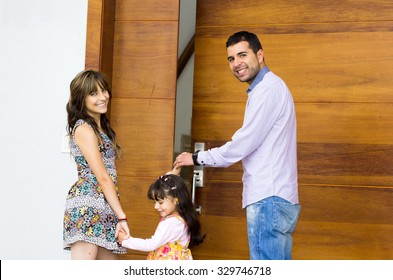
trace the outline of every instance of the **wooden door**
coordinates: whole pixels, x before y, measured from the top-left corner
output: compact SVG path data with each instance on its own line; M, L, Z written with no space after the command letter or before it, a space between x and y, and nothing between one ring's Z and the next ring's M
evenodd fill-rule
M89 6L86 57L86 68L98 69L106 73L111 80L113 96L111 102L110 119L123 153L122 158L116 162L121 203L127 215L132 235L146 239L152 235L159 221L159 217L147 197L148 187L157 177L171 168L173 160L174 124L176 88L179 9L179 0L153 0L149 1L129 0L88 0ZM121 259L146 259L147 252L128 250L126 255L122 255Z
M226 59L225 41L229 35L240 30L248 30L260 35L268 67L286 81L294 97L298 123L299 192L302 209L298 226L294 236L294 259L393 259L393 137L392 90L393 62L392 1L353 0L345 1L278 0L270 3L263 1L198 0L195 45L195 69L192 132L192 142L204 142L207 149L224 144L242 124L246 96L246 85L239 82L230 73ZM133 0L89 0L89 12L86 57L86 67L104 70L112 78L114 95L110 116L124 151L124 159L118 163L120 190L134 236L147 237L154 231L157 221L150 202L146 198L147 185L171 165L174 128L178 18L179 0L159 0L144 2ZM226 169L205 168L204 187L196 190L196 202L202 206L201 223L207 236L205 242L193 249L194 259L248 259L245 213L241 206L241 166L239 163ZM144 259L146 254L130 250L124 259Z
M205 150L222 145L229 140L234 133L242 124L245 105L247 84L242 84L231 74L226 57L225 43L227 38L226 34L216 34L207 37L198 25L206 15L201 7L206 3L198 0L197 17L197 25L195 37L195 61L193 107L192 122L192 147L199 142L205 144ZM200 218L206 239L199 247L192 249L193 254L196 259L249 259L245 210L242 206L242 167L240 162L228 168L203 168L203 187L196 188L196 204L201 206L201 213Z
M270 3L252 0L238 1L216 0L198 0L195 43L195 68L192 131L192 142L205 142L207 149L224 144L242 124L247 86L236 80L230 72L227 64L225 44L227 37L237 31L248 30L258 35L264 48L267 65L287 83L294 97L298 127L298 151L299 195L302 208L294 238L293 259L393 259L393 165L392 93L393 33L391 29L393 2L389 1L354 0L348 1L295 1L279 0ZM241 165L237 164L227 169L205 168L204 177L204 187L196 190L196 202L202 206L201 222L207 235L206 242L192 251L198 259L248 259L245 213L241 208Z

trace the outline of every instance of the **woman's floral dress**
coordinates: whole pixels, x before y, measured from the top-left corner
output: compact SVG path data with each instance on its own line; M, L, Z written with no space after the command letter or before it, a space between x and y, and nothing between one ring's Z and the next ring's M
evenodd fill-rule
M70 149L77 166L78 176L78 180L70 189L67 196L64 217L63 239L64 243L63 248L69 251L72 244L78 241L85 241L105 248L117 254L122 254L126 252L124 248L118 245L115 238L116 225L118 221L115 214L106 200L102 191L97 181L80 149L76 144L74 138L75 129L82 124L88 124L83 120L78 120L73 129L70 141ZM108 173L114 182L117 190L117 175L115 163L116 152L110 140L106 134L102 133L100 135L102 143L99 147L100 152Z
M181 245L180 240L178 240L174 242L169 242L161 246L153 251L149 252L148 257L147 255L147 260L193 260L192 255L190 249L188 249L189 240L188 239L188 243L184 246ZM177 218L184 223L186 222L179 216L177 214L175 217ZM170 217L174 217L172 215L165 217L161 219L165 219Z

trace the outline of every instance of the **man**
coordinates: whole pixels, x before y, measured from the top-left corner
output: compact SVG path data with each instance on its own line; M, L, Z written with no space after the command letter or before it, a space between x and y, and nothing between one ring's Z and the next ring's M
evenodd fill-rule
M266 66L262 46L256 35L242 30L230 36L226 42L227 54L230 69L238 80L249 84L247 91L248 97L243 124L241 128L232 136L232 140L220 147L211 149L207 151L198 151L193 154L189 153L182 153L175 160L175 167L198 165L202 165L206 167L227 167L241 160L243 165L243 208L246 208L248 237L250 259L292 259L292 234L295 229L300 210L298 198L296 138L296 120L294 104L291 94L285 83Z

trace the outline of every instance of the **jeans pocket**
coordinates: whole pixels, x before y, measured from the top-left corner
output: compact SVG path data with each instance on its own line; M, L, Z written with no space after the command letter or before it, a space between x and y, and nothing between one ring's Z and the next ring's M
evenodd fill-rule
M285 234L294 232L300 211L300 205L289 203L291 202L282 202L274 201L273 204L273 221L274 229L280 232Z

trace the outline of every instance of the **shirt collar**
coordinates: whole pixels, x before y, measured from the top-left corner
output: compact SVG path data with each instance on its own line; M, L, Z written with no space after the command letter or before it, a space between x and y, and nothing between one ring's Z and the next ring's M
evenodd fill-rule
M264 77L270 70L267 66L264 66L259 72L252 82L247 90L247 93L251 92L258 83L262 81Z

